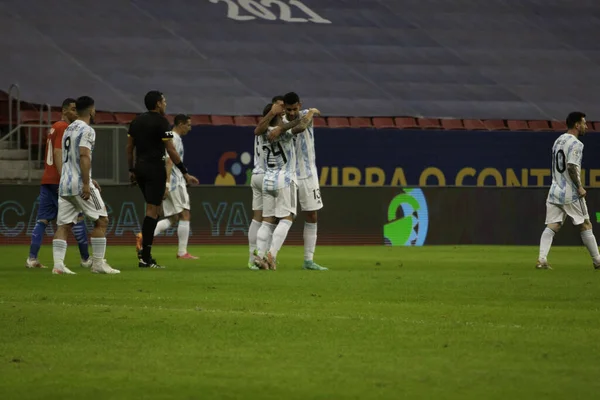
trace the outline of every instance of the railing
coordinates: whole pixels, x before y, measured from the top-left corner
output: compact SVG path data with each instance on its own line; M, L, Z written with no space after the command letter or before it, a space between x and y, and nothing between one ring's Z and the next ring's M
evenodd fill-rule
M128 172L120 168L126 165L126 128L118 125L98 125L94 127L96 134L96 140L92 160L93 177L101 184L128 184ZM42 155L47 153L47 143L44 143L44 135L50 129L51 124L41 121L37 124L21 124L8 133L21 144L21 136L27 137L27 182L33 182L33 171L44 169L45 155L43 160ZM38 137L34 144L33 136L36 129ZM37 149L37 157L33 155ZM6 140L6 136L0 140ZM16 147L17 151L22 149Z

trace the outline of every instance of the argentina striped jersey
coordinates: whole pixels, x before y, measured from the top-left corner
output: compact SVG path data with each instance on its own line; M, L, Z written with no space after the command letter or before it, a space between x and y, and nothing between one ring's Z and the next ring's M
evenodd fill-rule
M179 186L186 187L186 182L181 171L177 167L173 165L171 172L171 176L169 184L169 190L173 191ZM173 144L183 163L184 157L184 148L182 139L180 135L175 132L171 132L173 139Z
M62 153L63 163L59 186L59 196L74 196L82 194L83 184L80 163L80 147L84 147L90 149L90 163L94 147L96 134L93 128L83 121L77 119L67 127L63 136L62 143ZM89 178L91 183L92 172L90 165Z
M296 136L295 141L297 164L297 171L298 179L306 179L318 175L316 164L316 160L314 140L314 128L313 121L311 121L307 128L302 132ZM301 110L299 118L304 117L308 112L308 110ZM284 115L284 123L288 122Z
M263 180L263 191L275 191L290 186L292 182L297 183L297 173L296 168L297 164L293 138L294 136L290 131L283 133L272 143L265 141L262 149L265 153L267 168Z
M573 135L568 133L564 133L555 141L552 150L552 184L549 191L547 201L552 204L571 204L579 199L577 187L571 178L568 171L568 165L572 164L576 166L577 176L580 176L583 150L584 145Z

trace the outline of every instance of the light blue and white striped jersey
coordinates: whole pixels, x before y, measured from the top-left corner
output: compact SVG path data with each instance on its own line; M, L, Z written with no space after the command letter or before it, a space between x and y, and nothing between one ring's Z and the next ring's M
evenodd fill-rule
M552 204L571 204L579 199L577 188L569 175L567 165L572 164L576 165L577 175L580 176L582 157L584 145L573 135L568 133L564 133L555 141L552 150L552 184L549 191L547 201Z
M83 184L80 163L80 147L84 147L90 149L90 161L91 163L92 153L94 148L96 135L94 129L82 120L76 120L67 127L63 136L61 148L62 152L63 163L59 186L59 196L74 196L82 194ZM90 166L90 184L92 179L91 164Z
M314 140L314 126L312 120L307 128L296 136L295 141L297 164L297 169L298 179L306 179L314 176L318 176L318 173L316 165L316 158ZM300 113L300 118L305 116L308 112L308 110L302 110ZM284 116L284 123L290 122Z
M173 166L171 172L171 177L169 185L169 190L173 191L179 186L186 187L186 182L184 177L180 170L174 165ZM173 137L173 144L183 163L184 157L184 148L182 139L180 135L175 132L170 132Z
M268 141L266 138L266 134L258 136L255 135L254 152L254 167L252 173L253 175L264 174L267 168L266 161L266 151L262 150L264 145L268 145Z
M274 142L270 143L267 140L261 149L266 153L266 161L267 167L263 181L263 191L275 191L290 186L292 182L297 183L297 173L296 169L297 165L296 152L294 145L293 135L290 130L279 136ZM269 131L273 129L269 127Z

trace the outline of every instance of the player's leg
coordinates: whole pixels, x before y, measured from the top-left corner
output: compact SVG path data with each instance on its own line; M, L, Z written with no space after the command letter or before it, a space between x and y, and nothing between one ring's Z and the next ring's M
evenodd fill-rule
M557 205L546 203L547 212L546 213L546 227L542 233L540 240L539 256L536 265L536 269L552 269L547 259L555 234L559 231L566 216L563 208Z
M178 193L176 192L169 192L167 196L163 201L161 206L162 210L162 215L166 218L164 218L157 223L154 233L154 236L158 236L170 228L176 223L178 219L178 215L183 211L182 207L178 208L177 205L178 203L176 198Z
M53 191L55 185L40 185L39 205L36 225L35 226L31 238L31 243L29 252L29 256L26 262L26 268L47 268L38 261L38 256L46 229L49 222L56 219L58 210L58 196L57 191Z
M582 198L575 202L565 206L565 211L571 218L574 225L579 226L582 241L591 256L593 263L593 267L596 269L600 269L600 254L597 242L593 232L592 225L589 219L589 215L585 199Z
M273 233L273 237L271 245L267 254L267 259L270 269L276 269L276 262L277 256L283 245L293 222L296 212L296 206L297 189L296 185L292 183L290 186L279 190L276 200L276 211L275 215L279 220L279 221Z
M254 260L254 255L257 248L258 232L262 224L263 214L263 199L262 190L263 174L252 175L251 183L253 195L252 205L253 217L248 231L249 251L248 267L251 269L255 269Z
M147 204L146 209L146 214L142 226L142 250L138 265L141 268L163 268L153 258L151 252L154 237L154 233L158 220L160 207L163 201L166 181L166 172L164 167L154 166L143 172L145 184L144 187L144 197Z
M78 196L77 201L79 205L79 210L94 222L94 227L90 234L90 240L92 248L92 256L93 262L91 270L93 273L110 274L118 274L120 271L111 267L105 259L107 242L106 237L106 231L108 224L108 219L106 207L100 194L95 187L91 187L90 198L86 200Z
M76 274L68 268L67 268L64 262L67 249L67 238L69 229L77 220L79 213L77 207L75 198L79 196L70 196L65 198L61 197L58 200L57 228L53 240L53 256L54 264L52 272L54 274Z
M316 175L311 178L299 181L299 196L300 204L305 216L305 220L303 236L304 244L304 256L303 269L312 270L327 270L327 268L321 266L314 262L314 256L317 240L318 212L323 206L319 185Z
M84 216L80 214L78 218L78 222L72 226L72 232L77 241L81 258L81 267L88 268L92 266L92 259L90 258L89 251L87 229L85 222Z
M275 216L276 198L276 193L266 191L263 194L263 206L262 223L257 233L257 247L254 259L254 265L261 269L268 269L268 266L265 261L265 257L270 245L272 238L272 233L276 227L277 220Z
M192 255L188 252L187 248L190 234L191 214L190 210L187 208L179 215L179 220L177 233L178 237L178 253L177 257L181 259L187 259L196 260L199 258ZM188 205L189 208L189 202Z

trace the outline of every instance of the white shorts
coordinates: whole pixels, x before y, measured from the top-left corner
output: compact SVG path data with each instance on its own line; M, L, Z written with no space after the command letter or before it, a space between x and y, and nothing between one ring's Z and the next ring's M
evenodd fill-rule
M583 224L585 220L589 220L589 217L586 200L582 198L572 203L561 205L546 203L547 211L545 224L558 223L563 223L568 215L572 219L573 225L579 225Z
M315 174L311 177L306 179L298 179L298 196L300 204L302 211L315 211L319 210L323 208L323 204L321 196L319 183L318 178Z
M252 175L251 182L251 186L253 194L252 207L252 211L263 211L263 184L264 174L256 174Z
M297 186L292 182L290 186L274 191L265 191L263 194L263 217L270 217L283 218L287 217L291 214L296 216L297 200Z
M190 210L190 201L188 192L186 187L182 186L177 186L174 191L169 191L167 198L163 201L162 205L164 216L168 217L180 214L184 210Z
M82 213L89 218L94 221L98 220L101 217L107 217L107 210L99 192L94 186L90 186L91 194L89 200L85 200L80 196L59 196L58 205L57 226L77 223L80 213Z

